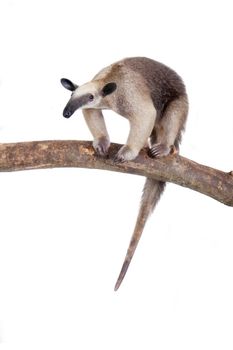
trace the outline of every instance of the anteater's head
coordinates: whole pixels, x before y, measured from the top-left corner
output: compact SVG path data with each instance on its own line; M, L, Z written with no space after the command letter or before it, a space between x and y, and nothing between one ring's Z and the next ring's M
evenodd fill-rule
M92 81L80 86L76 85L71 81L65 78L61 78L61 83L64 87L72 92L71 96L63 112L63 117L67 118L71 117L74 112L79 108L83 109L98 108L107 108L107 103L105 103L105 97L111 94L116 90L117 86L115 82L108 82L106 83L100 80Z

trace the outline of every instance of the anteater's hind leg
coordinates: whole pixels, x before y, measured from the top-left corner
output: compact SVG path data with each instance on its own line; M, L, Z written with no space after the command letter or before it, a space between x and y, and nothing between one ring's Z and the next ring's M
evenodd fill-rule
M171 148L174 147L178 148L181 140L181 134L183 130L187 116L188 112L188 102L186 96L183 96L173 101L169 104L160 118L156 123L153 131L151 137L151 145L150 154L154 157L162 157L167 155L171 152Z

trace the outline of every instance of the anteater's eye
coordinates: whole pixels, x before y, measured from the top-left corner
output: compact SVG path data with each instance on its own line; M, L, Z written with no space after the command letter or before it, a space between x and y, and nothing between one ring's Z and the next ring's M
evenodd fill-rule
M89 96L89 100L92 101L93 101L94 97L91 93Z

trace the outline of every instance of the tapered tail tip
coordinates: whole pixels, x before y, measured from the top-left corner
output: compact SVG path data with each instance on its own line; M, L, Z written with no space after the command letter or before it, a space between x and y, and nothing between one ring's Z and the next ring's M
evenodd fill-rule
M121 284L122 280L120 281L118 280L120 279L118 279L115 285L114 290L115 291L117 291L119 288Z
M129 266L130 262L131 261L128 260L124 261L122 268L116 283L114 289L114 291L117 291L119 288L125 276Z

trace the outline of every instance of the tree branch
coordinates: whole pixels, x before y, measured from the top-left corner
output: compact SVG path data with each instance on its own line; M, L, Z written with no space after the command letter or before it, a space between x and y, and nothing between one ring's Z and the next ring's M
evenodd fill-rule
M33 169L68 167L77 167L107 170L139 175L177 184L194 190L211 197L229 206L233 206L233 171L226 173L222 171L193 162L193 161L175 154L161 159L152 159L148 157L146 150L142 150L136 160L123 163L114 163L113 158L121 145L117 144L112 144L110 148L108 158L101 158L95 155L91 142L85 141L34 141L32 142L24 142L0 144L0 172L4 172Z

